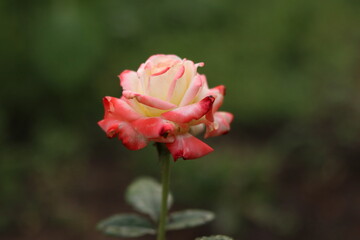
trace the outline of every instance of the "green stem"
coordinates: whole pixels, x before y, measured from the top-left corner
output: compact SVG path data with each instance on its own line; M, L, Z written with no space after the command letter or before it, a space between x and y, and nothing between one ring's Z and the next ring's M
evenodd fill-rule
M157 148L159 155L159 159L162 166L161 169L161 176L162 192L161 209L158 228L157 235L157 240L165 240L165 236L168 211L168 206L167 206L169 190L170 168L170 153L166 147L165 144L161 143L156 143Z

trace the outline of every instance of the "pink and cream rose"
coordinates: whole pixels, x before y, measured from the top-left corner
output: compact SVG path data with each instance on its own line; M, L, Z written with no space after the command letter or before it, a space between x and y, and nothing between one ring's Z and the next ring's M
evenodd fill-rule
M179 158L188 159L193 159L201 157L213 151L211 147L192 135L206 127L205 138L226 134L230 129L230 124L234 117L231 113L218 111L223 102L226 87L222 85L209 89L205 75L197 74L197 67L203 67L203 63L195 63L191 61L174 55L166 55L158 54L150 57L145 63L141 64L137 71L125 70L119 76L123 90L121 98L109 97L103 97L105 112L104 119L98 122L99 126L104 130L109 138L118 137L128 149L135 150L143 148L151 141L165 143L175 161Z

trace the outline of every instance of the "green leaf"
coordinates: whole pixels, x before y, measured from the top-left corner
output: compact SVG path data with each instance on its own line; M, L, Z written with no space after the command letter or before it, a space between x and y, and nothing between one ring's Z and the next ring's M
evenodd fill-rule
M161 194L162 192L161 185L152 178L141 178L131 183L126 192L126 198L127 202L133 206L136 210L142 213L148 214L154 221L157 221L160 214L161 202ZM170 208L172 204L173 198L169 193L168 200L168 208Z
M139 237L148 234L155 234L156 231L151 223L146 219L138 215L134 214L117 214L99 222L97 226L98 229L108 235L120 237Z
M167 230L176 230L193 227L197 226L202 225L214 219L214 215L212 212L203 210L198 210L188 209L190 210L181 211L172 213L169 217L169 221L167 225Z
M221 235L215 235L213 236L201 237L194 239L197 240L232 240L234 239L227 236Z

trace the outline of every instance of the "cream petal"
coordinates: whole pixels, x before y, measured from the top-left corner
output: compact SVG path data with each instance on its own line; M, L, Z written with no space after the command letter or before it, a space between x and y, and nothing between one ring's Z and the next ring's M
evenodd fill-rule
M122 86L123 90L128 90L136 92L142 92L142 90L140 84L140 80L136 72L130 70L126 70L119 74L118 76L120 80L120 85Z
M172 67L162 74L159 75L149 76L149 79L147 83L146 88L147 95L149 95L165 101L169 100L168 99L168 93L170 88L174 88L174 86L173 86L177 81L184 71L184 67L181 63ZM175 90L178 91L178 89Z
M168 110L176 107L176 105L170 103L157 98L156 97L144 95L137 93L129 91L123 91L123 96L129 99L134 99L134 98L139 102L147 106L163 110Z
M176 85L175 87L176 91L174 91L170 100L170 102L171 102L179 106L185 94L191 83L196 75L196 71L197 67L192 61L188 60L184 60L184 65L185 69L184 73L181 78L180 78L176 81Z
M203 78L198 74L196 74L196 75L191 82L190 85L186 91L179 105L181 107L189 104L193 102L194 99L199 92L201 88L203 85Z

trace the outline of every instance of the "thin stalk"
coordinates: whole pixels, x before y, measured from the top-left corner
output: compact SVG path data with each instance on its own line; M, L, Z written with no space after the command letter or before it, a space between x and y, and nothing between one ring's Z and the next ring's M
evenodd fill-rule
M165 240L166 227L168 211L168 206L167 206L169 190L170 170L170 153L166 147L165 144L161 143L156 143L157 149L159 154L159 158L161 166L161 178L162 190L161 209L157 234L157 240Z

